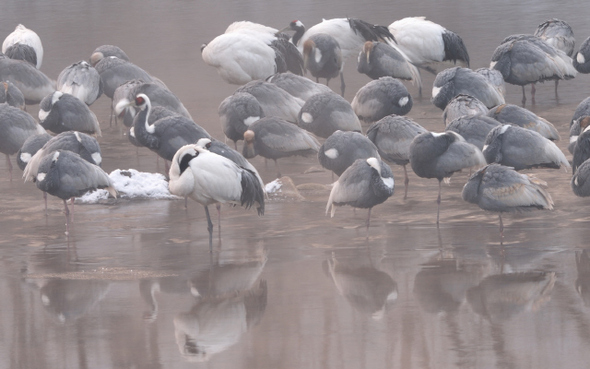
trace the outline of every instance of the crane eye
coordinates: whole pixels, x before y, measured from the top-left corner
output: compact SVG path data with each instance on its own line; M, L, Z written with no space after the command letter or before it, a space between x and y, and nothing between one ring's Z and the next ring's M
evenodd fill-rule
M210 149L212 144L211 142L208 143L204 146L208 149Z
M145 101L143 97L139 96L140 97L136 97L135 102L137 106L144 104Z

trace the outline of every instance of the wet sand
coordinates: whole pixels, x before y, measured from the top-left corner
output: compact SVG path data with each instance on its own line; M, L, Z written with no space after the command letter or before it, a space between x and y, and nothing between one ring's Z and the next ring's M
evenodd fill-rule
M373 208L369 239L365 237L366 210L337 209L334 219L324 216L332 176L329 172L310 170L320 165L314 158L281 159L281 170L300 190L302 200L269 200L263 218L241 208L222 207L221 234L214 237L214 252L210 255L203 207L192 201L185 210L183 200L112 200L96 205L76 205L72 234L66 238L61 199L50 198L48 216L44 215L42 193L31 183L23 184L15 167L15 181L9 182L5 160L0 160L0 297L0 340L1 368L207 367L214 368L460 368L585 367L590 357L586 348L590 342L590 308L588 294L590 267L587 251L589 200L575 197L570 188L571 171L545 169L524 171L546 181L556 209L504 216L505 238L499 236L498 217L460 199L468 173L457 173L443 189L440 228L435 227L438 181L419 178L411 172L408 199L403 201L403 169L392 165L397 191L386 203ZM188 3L169 1L150 3L59 2L54 5L13 2L4 5L0 30L7 35L19 21L36 31L44 41L45 57L41 70L54 79L69 64L88 58L94 47L109 43L121 46L135 63L164 81L186 106L195 120L216 138L223 138L216 107L238 87L227 84L200 59L199 46L222 32L231 21L246 19L281 28L296 17L311 26L322 18L348 15L385 25L408 15L424 15L463 36L475 68L486 66L498 42L508 34L531 32L546 18L559 17L573 26L579 46L590 33L584 12L571 5L530 2L503 9L503 5L488 2L446 4L423 2L393 6L386 2L301 4L255 2ZM103 170L130 169L163 173L163 162L148 150L129 145L123 125L109 125L110 100L103 96L91 107L101 122ZM558 101L551 82L537 86L536 104L525 106L555 124L562 138L557 144L570 160L567 150L569 122L578 103L590 94L589 75L579 75L573 80L560 83ZM416 87L406 83L415 100L409 116L429 130L443 131L442 112L428 101L434 76L424 73L425 96L419 100ZM369 79L357 73L354 59L345 68L348 102ZM259 157L252 160L266 183L276 179L274 164ZM506 102L520 104L521 87L507 85ZM329 85L339 92L338 80ZM38 106L28 109L36 117Z

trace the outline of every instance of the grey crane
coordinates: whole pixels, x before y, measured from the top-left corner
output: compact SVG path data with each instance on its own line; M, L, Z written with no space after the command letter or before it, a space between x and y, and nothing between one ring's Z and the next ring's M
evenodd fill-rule
M358 159L366 159L371 157L375 157L381 159L377 148L371 140L359 132L343 131L336 131L329 137L325 141L321 146L318 153L318 158L322 167L332 171L336 175L341 176L346 169L350 166Z
M94 68L102 59L112 56L116 57L122 60L129 61L130 60L126 53L120 48L114 45L101 45L95 49L91 55L89 61Z
M482 152L488 163L498 163L503 165L512 167L516 170L528 169L537 167L559 169L562 165L567 169L570 165L565 156L557 146L556 144L534 131L520 127L506 124L492 129L486 138Z
M371 208L384 202L394 194L394 180L392 172L388 165L381 160L375 157L371 157L364 159L358 159L344 171L338 180L334 184L331 191L326 208L326 214L330 213L331 217L334 217L336 206L340 206L349 205L356 208L368 208L368 213L366 222L367 234L367 238L370 224L370 220Z
M580 102L576 108L569 125L570 127L571 128L575 121L582 117L586 116L590 116L590 96Z
M39 109L39 116L40 124L47 130L57 133L73 130L90 134L101 136L101 129L97 117L84 102L72 95L58 91L56 91L46 96L41 102Z
M568 151L572 154L574 153L578 138L587 127L590 126L590 116L582 116L575 120L570 128L569 139Z
M44 156L50 155L57 150L65 150L73 152L77 154L83 159L94 165L100 166L102 162L102 156L100 147L98 141L93 137L78 131L66 131L52 137L39 149L33 155L29 160L24 170L23 177L26 181L33 181L37 176L40 164Z
M152 108L150 100L147 95L140 93L131 101L121 101L116 108L117 115L124 110L127 106L133 106L141 111L135 116L133 126L135 137L140 144L157 153L159 156L168 161L172 160L175 154L182 146L195 143L201 138L210 138L209 133L193 121L181 115L174 115L166 116L156 121L152 124L148 123Z
M30 137L39 134L46 133L45 129L35 121L31 115L22 110L6 104L0 104L0 136L0 152L6 154L6 160L9 171L10 180L12 180L12 164L10 160L10 155L16 154L21 148L26 140Z
M77 154L73 152L65 150L57 150L50 154L44 155L39 165L36 178L36 185L40 190L63 200L66 220L66 235L69 235L69 227L70 213L67 204L67 200L75 197L79 197L89 191L103 188L107 190L113 197L117 198L117 193L109 176L99 167L83 159Z
M567 56L572 57L573 55L575 43L575 39L573 31L570 25L564 21L556 18L552 18L545 21L538 26L533 35L540 38L555 48L564 52ZM559 79L555 79L555 93L557 94Z
M213 226L208 209L208 205L219 203L237 204L249 208L255 205L259 215L264 215L264 190L258 179L254 173L239 166L228 158L211 152L205 148L197 145L185 145L179 149L173 158L169 174L170 176L169 187L171 193L180 196L187 196L198 202L204 206L208 224L210 252L212 249L212 238Z
M46 96L55 90L55 83L42 72L29 63L21 60L14 60L0 54L0 81L11 81L22 93L25 99L25 104L37 104Z
M244 139L245 143L242 152L245 158L249 159L259 155L265 158L274 160L277 170L277 174L280 178L281 173L277 160L280 158L292 156L309 156L316 155L320 147L319 143L313 135L295 125L277 117L265 117L251 124L249 128L244 134Z
M393 114L400 115L405 115L409 113L413 105L412 97L404 85L398 79L387 76L369 82L359 89L352 101L351 105L354 111L360 120L370 124L379 120L386 116Z
M552 123L545 119L538 116L529 110L525 108L512 104L504 104L494 107L488 111L488 115L503 124L513 124L539 133L546 138L553 141L558 141L560 138L558 131Z
M486 163L481 151L475 146L465 141L463 137L452 131L448 131L443 133L427 132L419 135L415 137L410 146L410 163L413 170L419 177L426 178L436 178L439 183L439 188L437 200L437 227L439 223L442 185L443 179L448 178L454 173L466 168L479 167L484 166Z
M25 110L25 99L23 94L12 82L8 81L0 82L0 103L5 103L11 106L16 107L22 110Z
M277 73L269 77L266 81L274 84L289 93L289 94L306 102L312 96L319 93L333 92L330 88L323 84L317 83L306 77L287 72L288 73Z
M522 86L523 95L522 104L524 105L526 101L524 86L532 83L531 92L533 105L535 102L535 83L550 80L569 79L574 78L577 73L572 64L572 59L562 51L555 48L538 37L530 35L513 35L504 39L494 52L491 59L490 67L501 72L506 83Z
M23 172L28 163L38 150L40 150L53 136L46 132L33 135L28 137L19 150L16 155L16 163Z
M329 34L325 33L317 33L310 36L303 44L303 57L305 69L310 72L311 75L316 78L316 83L321 78L325 78L328 86L330 79L340 76L341 81L341 95L344 96L345 88L345 84L342 69L343 65L342 56L342 52L337 40Z
M361 124L350 103L339 95L333 92L327 92L314 95L308 99L299 112L297 122L298 126L320 137L326 138L333 134L336 130L347 131L354 131L361 132Z
M576 53L573 58L573 65L576 70L580 73L586 74L590 73L590 37L588 37L580 46L579 50Z
M265 81L258 80L252 81L237 89L234 93L244 92L249 93L257 99L266 117L275 116L294 123L297 122L297 118L298 114L305 102L301 99L295 97L276 85Z
M455 119L447 124L445 131L453 131L459 134L468 142L483 150L486 139L490 131L496 127L503 125L494 119L485 115L479 114L475 115L465 115Z
M248 129L251 124L265 116L264 112L259 102L252 94L245 92L236 92L223 100L218 109L218 113L225 136L234 142L234 148L237 149L237 141L243 140L244 134Z
M450 101L445 108L442 117L446 127L449 123L463 116L484 115L488 113L488 109L481 101L474 97L466 94L459 94Z
M371 126L367 132L367 137L375 144L382 159L403 166L404 172L404 199L407 198L409 180L406 165L409 164L410 148L411 143L417 135L427 132L425 128L415 122L409 117L390 115L383 118Z
M373 79L377 79L387 76L404 80L408 80L418 85L421 95L422 84L420 74L418 70L413 64L409 62L405 55L398 49L387 42L371 41L366 41L362 50L359 54L358 58L357 71L364 74Z
M434 105L443 110L450 101L459 94L464 94L472 96L481 101L488 109L505 103L504 97L498 91L495 86L490 83L488 79L481 74L475 72L468 68L454 67L442 71L438 73L433 83L432 94L432 101Z
M101 78L97 70L85 61L78 61L80 62L74 63L62 70L57 78L56 89L61 92L70 94L79 99L87 105L92 105L102 94L102 85Z
M578 166L571 180L571 185L573 192L576 196L582 197L586 197L590 196L590 160L586 160Z
M500 232L503 237L503 231L502 212L509 212L526 211L536 209L545 209L549 210L553 209L553 201L551 197L544 188L547 184L540 180L530 176L516 172L513 168L497 164L489 164L472 175L463 188L462 193L462 197L465 201L476 204L483 210L499 212Z

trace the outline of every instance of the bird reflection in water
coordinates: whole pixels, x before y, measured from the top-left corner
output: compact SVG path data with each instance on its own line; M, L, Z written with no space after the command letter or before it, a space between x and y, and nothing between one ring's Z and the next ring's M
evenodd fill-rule
M467 298L474 312L486 318L492 322L501 322L509 320L523 312L536 312L551 299L551 295L556 279L555 272L532 271L528 272L492 275L487 277L477 286L470 289L467 293Z
M576 252L576 265L578 276L575 283L576 290L580 295L586 307L590 307L590 250L586 249L584 250Z
M260 252L251 259L240 262L235 262L226 260L212 264L210 269L199 274L191 282L191 293L198 299L190 311L176 315L174 321L176 342L183 357L189 361L199 362L208 361L213 355L226 350L238 342L244 333L260 322L265 311L267 302L267 284L265 280L258 280L267 261L266 252Z
M390 275L377 269L371 261L368 264L363 257L341 258L336 259L336 254L332 253L331 257L323 264L332 279L338 292L349 302L351 306L361 314L369 316L375 320L379 320L384 317L387 307L397 300L398 294L397 284Z
M487 269L485 265L476 263L472 264L462 263L453 256L441 255L434 260L428 262L422 265L422 269L417 273L414 283L414 294L421 308L428 313L434 313L444 312L449 313L457 311L464 301L468 290L476 286Z

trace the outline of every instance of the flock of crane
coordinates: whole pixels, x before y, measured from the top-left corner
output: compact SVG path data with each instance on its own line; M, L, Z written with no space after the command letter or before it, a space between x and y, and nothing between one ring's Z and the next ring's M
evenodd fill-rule
M100 168L102 157L96 137L101 135L100 124L89 106L103 94L112 99L112 115L129 127L129 141L136 146L148 148L166 160L170 193L197 201L205 207L211 246L213 226L207 205L228 203L257 208L259 215L264 214L265 187L259 173L247 160L257 155L274 160L279 177L278 159L289 156L316 156L322 166L339 176L330 192L326 212L334 215L335 207L345 205L369 209L366 224L368 234L371 208L386 201L394 193L394 178L387 162L404 166L405 199L408 186L407 163L419 177L439 180L438 208L441 201L441 182L462 169L477 168L462 190L463 199L500 214L500 229L502 233L502 212L552 208L554 203L541 180L517 172L522 169L571 167L569 162L553 141L560 138L553 124L520 106L506 104L504 82L523 86L523 105L526 100L524 86L531 83L534 102L534 83L549 80L558 80L573 78L577 72L590 74L590 37L574 56L573 30L563 20L551 19L541 24L534 35L509 35L494 52L490 68L469 69L469 54L460 36L422 17L403 18L385 27L350 18L328 19L308 29L298 20L281 30L246 21L232 23L224 33L201 47L203 61L216 69L223 81L241 86L221 103L218 111L225 136L234 142L235 150L212 136L193 121L189 112L164 83L131 62L123 50L113 45L99 46L87 61L81 61L65 68L54 82L39 70L44 55L39 35L20 24L4 41L0 60L0 152L5 153L12 181L12 166L9 156L16 154L16 162L24 172L25 181L34 181L40 190L63 199L68 234L69 213L67 200L99 188L106 188L114 198L118 195L109 176ZM430 132L405 115L412 109L412 97L400 80L409 80L423 90L420 69L432 72L443 61L465 64L440 71L433 82L432 103L444 111L446 130L441 133ZM572 189L577 196L590 195L590 97L582 102L572 118L569 149L573 155ZM344 99L345 83L342 66L352 56L358 57L358 71L374 79L358 91L351 103ZM342 97L327 87L328 80L340 77ZM38 121L24 110L26 104L40 104ZM244 140L242 154L236 150L239 140ZM361 122L371 124L364 136ZM308 71L317 81L303 77ZM319 78L326 78L326 86L319 83Z

